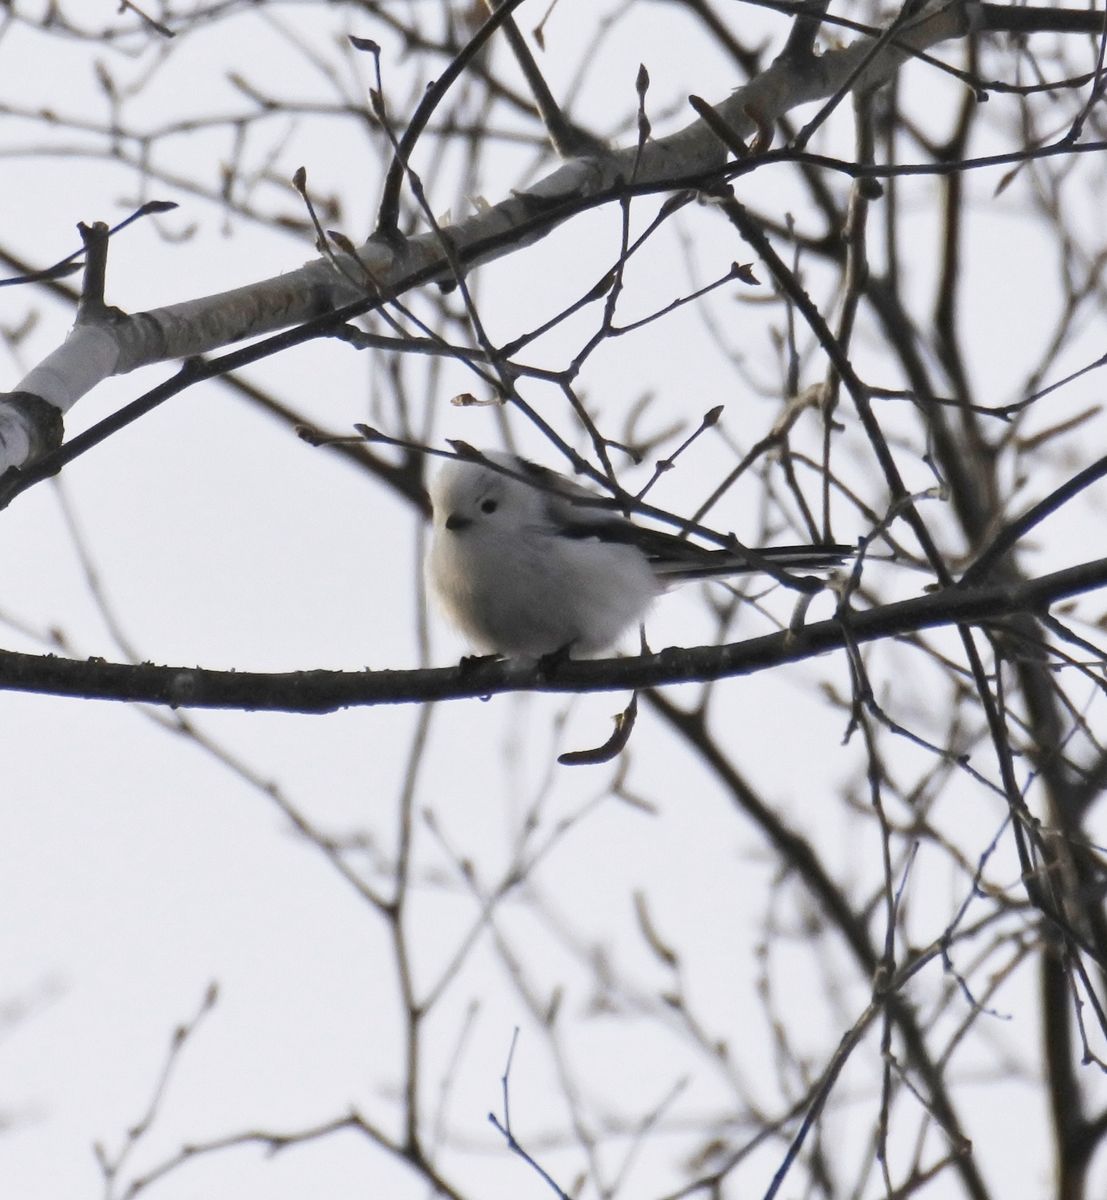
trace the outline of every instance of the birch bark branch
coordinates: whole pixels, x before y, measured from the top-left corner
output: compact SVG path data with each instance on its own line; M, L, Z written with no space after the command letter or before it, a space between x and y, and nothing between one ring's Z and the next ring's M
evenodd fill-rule
M969 7L958 0L933 4L896 29L895 38L860 36L849 46L819 55L780 56L762 73L714 108L715 122L697 119L675 134L608 153L569 160L533 186L456 223L412 237L401 247L372 237L357 248L357 262L347 256L319 257L292 271L222 293L132 315L97 308L79 316L66 341L29 372L12 393L0 396L0 472L27 466L61 443L61 416L103 380L152 363L203 354L240 341L278 331L345 308L364 311L423 282L450 280L452 270L443 246L447 239L454 262L465 270L531 245L584 207L618 191L632 179L637 190L661 191L708 179L726 165L728 150L710 124L723 123L737 139L747 139L797 106L884 83L911 54L969 31ZM372 290L353 281L372 280Z

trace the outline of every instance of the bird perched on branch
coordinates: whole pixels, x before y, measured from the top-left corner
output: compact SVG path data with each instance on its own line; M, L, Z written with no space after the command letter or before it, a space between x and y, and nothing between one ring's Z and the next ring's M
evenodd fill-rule
M677 583L763 570L778 577L789 568L816 569L836 566L852 552L844 545L783 546L753 551L705 548L676 535L636 524L617 511L617 502L588 490L557 473L511 454L487 452L478 459L452 458L437 474L430 488L434 528L426 563L428 584L448 616L479 652L538 658L558 653L593 655L608 649L628 627L641 619L655 597Z

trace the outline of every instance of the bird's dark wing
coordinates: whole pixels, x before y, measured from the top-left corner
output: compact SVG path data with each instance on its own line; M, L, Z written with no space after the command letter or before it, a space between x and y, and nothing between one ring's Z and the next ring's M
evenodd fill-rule
M837 566L853 553L853 547L841 544L771 547L755 550L707 548L673 533L638 525L611 509L617 502L594 492L553 471L519 458L519 473L544 493L544 514L551 532L567 538L633 545L644 553L659 575L676 581L763 570L800 569L822 569Z
M683 537L661 530L637 525L622 516L600 513L563 502L548 510L552 526L560 536L577 539L595 539L603 542L633 545L647 557L658 575L675 580L686 580L746 572L789 569L824 569L839 565L853 553L853 548L843 544L776 546L759 549L706 548Z

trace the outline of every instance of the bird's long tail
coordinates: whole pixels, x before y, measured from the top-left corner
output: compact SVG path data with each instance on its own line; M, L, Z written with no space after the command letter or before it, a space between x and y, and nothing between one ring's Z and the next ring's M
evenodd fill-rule
M659 576L674 580L691 580L762 571L770 573L781 570L822 570L839 566L855 552L852 546L832 543L797 546L775 546L738 552L727 550L706 550L696 546L697 554L660 555L653 559L654 569Z

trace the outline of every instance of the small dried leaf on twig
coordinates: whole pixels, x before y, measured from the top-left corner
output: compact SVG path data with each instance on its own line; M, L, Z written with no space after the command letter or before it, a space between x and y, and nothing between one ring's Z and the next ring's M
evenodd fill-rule
M357 36L350 34L348 39L352 46L359 51L371 53L375 56L379 56L381 49L378 43L371 39Z
M616 757L626 746L633 730L637 715L637 693L633 693L626 709L614 717L614 729L608 740L601 746L591 749L565 752L558 757L558 763L562 765L595 765L607 762Z

